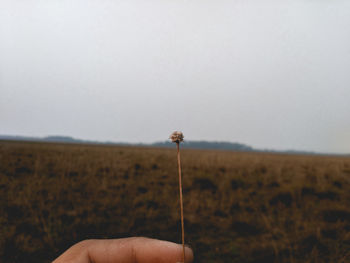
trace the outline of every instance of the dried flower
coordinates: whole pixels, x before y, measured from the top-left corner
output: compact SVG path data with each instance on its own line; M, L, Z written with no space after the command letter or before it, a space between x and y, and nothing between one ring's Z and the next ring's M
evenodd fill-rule
M179 263L185 263L185 239L184 224L183 205L182 186L181 166L180 155L180 142L182 142L184 137L182 132L178 131L176 131L171 134L169 138L174 142L176 143L177 149L178 170L179 180L179 191L180 207L181 219L182 239L182 246L183 250L182 257L182 262L176 262Z
M172 133L169 138L170 140L171 138L172 142L178 143L183 141L184 137L182 132L178 131L176 131Z

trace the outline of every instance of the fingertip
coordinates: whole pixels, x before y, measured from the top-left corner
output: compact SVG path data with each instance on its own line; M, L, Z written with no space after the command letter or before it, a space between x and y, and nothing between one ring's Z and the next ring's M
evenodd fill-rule
M141 256L143 259L147 258L151 259L152 258L156 258L160 260L159 262L165 262L163 263L172 262L182 262L183 250L182 244L179 244L167 241L154 239L144 238L137 238L133 240L135 251L137 252L137 256ZM185 247L185 263L189 263L193 262L193 250L189 247ZM155 262L151 260L149 262ZM142 261L143 262L148 262L148 261Z
M186 262L190 263L193 262L194 257L193 252L193 251L190 247L186 246L185 249L185 262L188 263Z
M185 263L190 263L192 263L194 258L193 254L193 250L190 247L186 246L185 247ZM181 260L179 260L175 263L184 263L182 260L182 252L183 249L181 244L176 244L180 247L181 251L178 256Z

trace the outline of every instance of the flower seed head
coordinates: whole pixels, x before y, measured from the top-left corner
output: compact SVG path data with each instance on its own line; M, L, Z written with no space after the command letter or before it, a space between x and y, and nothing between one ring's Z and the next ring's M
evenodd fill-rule
M176 131L172 133L169 138L170 140L171 138L172 142L178 143L183 141L184 137L182 132L178 131Z

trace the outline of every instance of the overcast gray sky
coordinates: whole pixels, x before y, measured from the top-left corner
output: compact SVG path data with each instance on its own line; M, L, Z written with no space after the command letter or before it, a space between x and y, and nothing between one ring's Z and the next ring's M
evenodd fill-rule
M109 140L121 142L149 142L165 140L173 130L182 130L187 140L210 140L240 142L259 148L308 150L327 152L350 153L350 1L308 0L209 0L127 0L123 1L91 0L0 0L0 134L37 136L66 135L82 139Z

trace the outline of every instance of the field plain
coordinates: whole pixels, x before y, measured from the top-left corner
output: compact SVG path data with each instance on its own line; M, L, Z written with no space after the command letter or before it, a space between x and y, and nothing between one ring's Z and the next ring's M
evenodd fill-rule
M97 238L117 238L131 236L144 236L181 242L181 229L179 215L176 149L145 148L89 145L17 142L0 141L0 262L6 263L23 262L49 262L73 244L84 239ZM297 263L301 262L332 263L350 262L350 158L340 157L310 156L194 150L182 150L184 206L186 242L193 247L196 262L215 262L246 263L283 262Z

